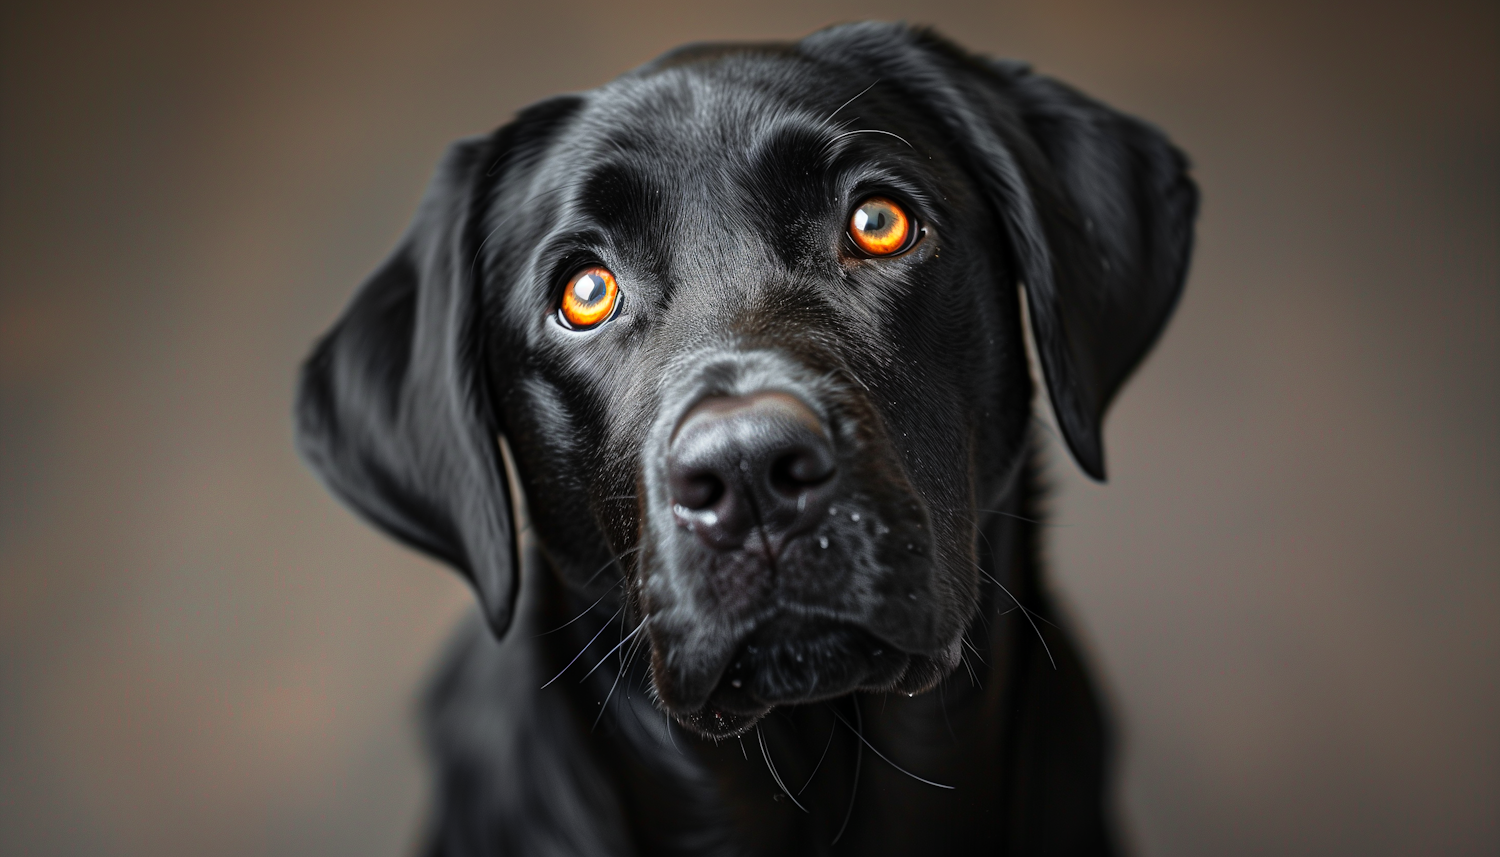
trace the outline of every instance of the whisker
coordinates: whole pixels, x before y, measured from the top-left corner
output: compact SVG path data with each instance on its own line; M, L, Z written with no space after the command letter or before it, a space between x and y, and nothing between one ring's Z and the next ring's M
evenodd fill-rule
M672 731L672 720L669 713L664 710L662 712L664 717L666 733L673 748L680 756L683 752L677 746Z
M648 639L648 635L643 635L635 640L626 650L622 666L622 670L626 669L633 663L636 656ZM649 682L649 672L642 677ZM627 698L628 696L628 686L627 688Z
M921 777L910 772L898 765L883 754L876 748L862 735L862 731L856 730L855 733L863 744L871 749L877 756L900 772L918 781L931 786L948 790L954 790L954 786L938 783ZM853 731L854 727L835 710L835 716Z
M625 551L613 558L594 573L589 579L584 582L583 587L586 588L602 573L621 559L642 549L642 545L638 545Z
M860 134L874 133L893 137L899 140L910 148L915 152L915 147L903 137L895 133L879 129L859 129L851 131L845 132L830 139L824 148L830 148L840 140Z
M773 778L782 791L793 803L799 809L805 813L809 812L786 787L769 754L766 742L761 727L757 723L756 730L761 750Z
M556 628L549 631L537 634L534 638L549 635L565 628L587 615L605 599L624 580L622 578L606 590L603 595L581 613Z
M1015 606L997 615L1002 616L1006 615L1018 609L1022 610L1037 619L1061 631L1062 627L1058 625L1039 613L1023 606L1018 601ZM976 565L976 568L982 576L1003 589L1005 588L998 580L986 572L980 567Z
M580 683L585 680L595 671L628 641L634 637L648 621L649 615L641 621L634 630L625 636L592 668L580 679Z
M973 511L986 513L997 514L1041 526L1066 528L1072 526L1067 524L1060 524L1032 518L1002 510L992 509L977 508Z
M640 647L640 643L647 637L643 636L638 638L629 645L621 656L620 675L627 671L633 663L636 654ZM625 696L628 702L630 698L630 683L625 684ZM640 722L639 715L637 712L636 717L638 723Z
M837 727L837 723L833 723L830 730L829 738L821 755L813 770L804 784L802 788L798 790L798 795L803 793L813 780L821 766L831 746Z
M1036 611L1029 611L1034 618L1055 628L1062 632L1062 627L1058 625Z
M840 133L850 128L859 121L859 117L850 117L835 124L829 131L835 134Z
M985 663L984 657L974 644L967 638L967 634L961 636L961 641L979 660L981 664Z
M856 744L856 761L849 802L844 820L830 845L836 845L846 830L852 815L861 771L863 742L863 737L857 730L856 734L861 738L861 743ZM851 697L859 726L862 730L862 717L857 698ZM838 714L837 710L830 705L830 709L836 718L847 725L847 721Z
M968 658L967 653L960 651L960 659L966 670L971 680L971 685L977 688L980 684L974 669Z
M1073 524L1065 524L1032 518L1003 510L974 507L973 512L996 514L1019 520L1039 526L1051 528L1071 528ZM948 512L962 512L970 510L958 507L936 505L933 507Z
M617 676L600 707L600 710L591 726L591 733L595 730L603 715L608 708L608 704L616 687L617 687L621 676L623 673L623 669Z
M877 84L880 82L881 78L877 79L858 93L844 102L830 114L824 121L831 121L835 115L850 104L865 94Z
M560 672L541 687L543 690L563 675L593 644L606 629L613 623L614 619L620 616L624 609L623 605L600 629L594 636L567 665Z
M616 688L625 672L629 662L628 656L622 659L620 668L617 674L616 678L612 684L610 689L602 703L601 702L600 710L595 720L591 726L591 733L595 730L603 715L608 708L608 705ZM635 630L634 630L616 645L615 650L627 640L634 636L636 632L640 630L649 618L647 615L642 621ZM608 654L605 657L606 660L609 656ZM610 651L612 655L614 650ZM595 668L596 670L598 665L597 664Z
M1007 587L995 578L976 565L981 575L997 586L1016 604L1033 628L1047 655L1054 670L1058 669L1055 660L1045 640L1032 616L1032 611L1025 607ZM1045 617L1041 617L1045 621Z

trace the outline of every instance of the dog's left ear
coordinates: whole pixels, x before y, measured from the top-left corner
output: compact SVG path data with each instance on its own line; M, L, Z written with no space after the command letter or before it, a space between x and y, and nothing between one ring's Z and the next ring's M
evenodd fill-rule
M1019 115L1002 110L990 114L990 122L1014 160L991 165L1026 290L1031 326L1055 413L1074 457L1092 478L1105 479L1102 422L1113 397L1158 338L1182 293L1191 252L1198 197L1185 156L1155 127L1116 111L1052 79L1031 73L1024 64L996 62L971 78L985 93L975 97L982 103L998 98L1014 104ZM1019 168L1020 175L1005 175L1007 166Z
M1097 480L1105 478L1101 423L1113 396L1155 341L1180 296L1190 256L1198 198L1183 155L1154 127L1118 112L1020 64L985 61L930 32L891 24L868 23L829 28L803 40L801 50L908 93L943 125L1005 226L1027 296L1032 328L1054 410L1067 443L1082 468Z
M577 99L560 98L534 106L491 136L453 144L439 167L405 236L389 259L365 282L339 320L317 345L303 367L295 412L298 449L332 492L388 534L459 569L472 582L493 632L501 636L511 623L518 577L517 549L507 482L498 447L499 429L483 370L481 280L477 257L483 209L510 169L536 152L549 129L576 107Z

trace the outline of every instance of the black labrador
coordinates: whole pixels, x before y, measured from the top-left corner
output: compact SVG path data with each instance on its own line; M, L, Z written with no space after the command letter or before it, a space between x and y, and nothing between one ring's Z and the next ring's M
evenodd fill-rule
M1158 336L1183 288L1198 198L1183 156L1155 129L1017 64L976 58L930 32L881 23L828 28L794 44L691 46L592 91L535 104L495 133L451 148L397 251L366 283L305 365L297 409L300 449L332 491L389 534L462 570L477 591L485 619L460 636L431 690L425 716L440 791L427 845L429 855L1112 854L1107 806L1109 738L1096 693L1049 600L1038 565L1029 330L1063 438L1082 469L1102 479L1101 421L1112 397Z

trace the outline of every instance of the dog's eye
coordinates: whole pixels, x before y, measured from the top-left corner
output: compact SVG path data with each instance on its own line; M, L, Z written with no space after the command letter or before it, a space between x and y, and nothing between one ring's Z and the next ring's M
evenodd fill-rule
M872 256L889 256L906 249L913 232L911 218L902 207L888 198L876 196L865 200L851 215L849 223L849 235L860 250Z
M611 271L599 266L592 266L577 273L569 281L562 297L559 313L562 319L567 325L576 329L590 328L608 319L614 311L618 302L619 292L617 281Z

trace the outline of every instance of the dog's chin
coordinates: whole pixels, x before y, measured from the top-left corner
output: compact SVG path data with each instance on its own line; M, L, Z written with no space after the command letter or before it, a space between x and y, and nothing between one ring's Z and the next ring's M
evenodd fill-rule
M745 734L776 706L806 704L834 699L856 691L900 693L913 696L935 687L958 664L957 647L936 657L902 652L862 629L845 624L833 623L790 630L772 625L760 629L738 648L704 703L696 707L674 705L670 691L661 693L664 683L657 682L659 700L681 727L704 737L716 740Z
M764 707L758 711L746 713L739 713L706 706L695 711L683 713L669 710L674 720L684 729L701 737L716 740L739 736L750 730L771 710L771 706Z

